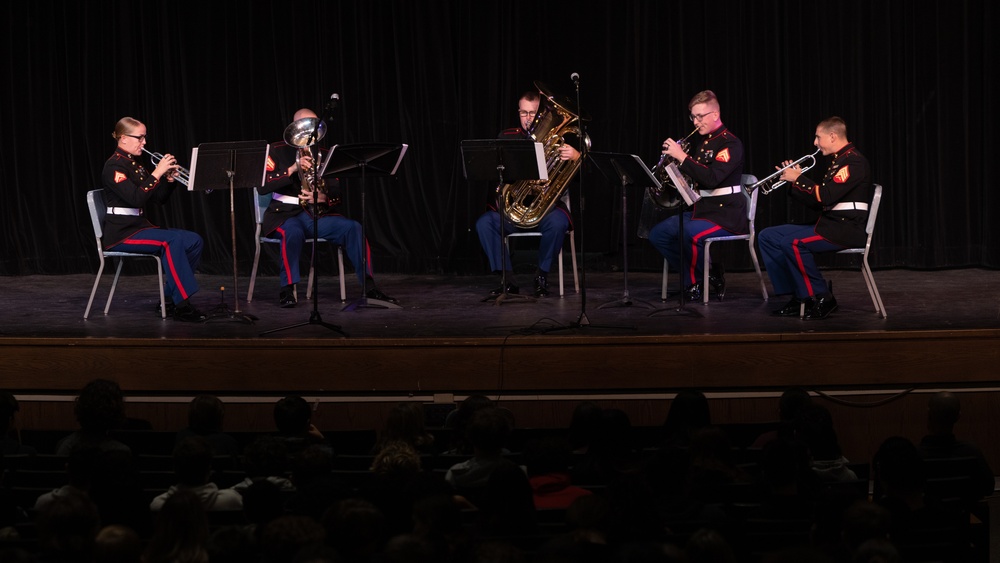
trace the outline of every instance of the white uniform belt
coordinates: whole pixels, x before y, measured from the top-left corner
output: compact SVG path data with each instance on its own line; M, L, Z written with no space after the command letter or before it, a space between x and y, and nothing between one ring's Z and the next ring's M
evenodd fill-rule
M842 202L837 204L836 204L829 209L832 211L861 210L869 210L869 204L864 202Z
M143 216L143 210L139 208L111 207L107 207L107 213L109 214L123 216Z
M734 185L736 186L725 187L709 190L699 190L700 195L703 197L715 197L740 193L742 189L740 185Z
M299 205L299 198L295 196L290 196L274 193L273 192L272 198L277 201L288 204L295 205Z

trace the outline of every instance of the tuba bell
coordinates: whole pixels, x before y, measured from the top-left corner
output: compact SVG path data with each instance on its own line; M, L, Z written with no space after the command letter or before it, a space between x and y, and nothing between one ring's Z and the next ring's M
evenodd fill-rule
M575 134L589 148L590 138L582 134L579 127L580 115L574 112L568 99L558 101L541 82L535 82L541 97L539 109L529 131L531 138L543 146L549 180L523 180L500 187L500 207L503 214L513 223L522 228L531 228L536 226L562 196L581 164L580 158L574 161L560 159L559 149L566 135Z
M307 117L297 120L286 127L283 136L285 142L292 146L298 147L298 159L308 156L313 158L312 146L323 138L326 133L326 124L317 117ZM314 159L313 165L307 170L299 170L302 192L327 194L324 178L317 176L317 163ZM315 197L308 199L300 198L300 206L314 215L321 215L328 211L330 207L328 204L320 204Z

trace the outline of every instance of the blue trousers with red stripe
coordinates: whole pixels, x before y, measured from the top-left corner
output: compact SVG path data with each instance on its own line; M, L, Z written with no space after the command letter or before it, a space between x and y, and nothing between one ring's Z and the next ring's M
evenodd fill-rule
M280 278L282 286L296 283L300 280L299 261L305 241L313 236L313 219L306 211L285 220L274 232L282 241L280 248ZM348 258L355 268L359 283L364 283L362 265L365 251L369 253L367 262L369 276L373 275L368 245L362 242L362 227L358 222L341 215L326 215L319 218L317 224L318 236L343 247Z
M787 224L767 228L760 232L757 239L764 264L776 294L793 294L798 298L802 299L828 293L828 286L821 274L815 260L814 254L838 251L846 247L830 242L815 232L815 225L797 225Z
M199 266L203 249L203 241L200 235L187 230L175 229L147 228L137 232L108 250L117 251L156 254L161 257L165 276L166 293L174 303L179 303L197 292L199 288L195 280L194 273Z
M692 213L686 211L683 215L684 239L684 252L682 258L678 239L680 220L679 214L672 216L654 226L650 231L648 239L668 262L671 269L683 271L688 284L700 283L703 277L703 261L705 240L707 237L730 236L734 234L707 220L691 220Z

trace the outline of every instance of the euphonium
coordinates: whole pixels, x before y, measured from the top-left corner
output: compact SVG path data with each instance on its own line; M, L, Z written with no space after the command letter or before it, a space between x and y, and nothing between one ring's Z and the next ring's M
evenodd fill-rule
M684 202L672 180L666 172L666 166L675 161L665 152L663 152L659 161L653 168L651 172L661 184L659 188L652 186L647 188L650 197L658 206L670 209L675 208ZM688 152L690 145L689 139L698 131L697 127L678 143L684 152Z
M501 212L514 224L523 228L531 228L537 225L562 196L581 163L580 159L574 160L561 160L559 150L565 136L575 134L589 148L590 138L582 134L578 125L580 116L568 109L569 103L559 103L540 83L535 82L542 99L529 133L534 141L542 143L547 167L548 180L525 180L503 185L500 189Z
M174 172L174 179L187 187L189 186L190 173L186 168L179 166ZM150 156L151 163L154 167L157 166L164 156L163 154L156 152L151 152L144 147L141 149Z
M767 195L785 183L787 182L779 179L784 171L790 168L801 164L810 159L811 163L801 168L802 173L812 168L816 163L816 156L821 151L818 148L813 154L806 155L791 163L780 168L767 177L748 187L751 193L756 189L760 189L761 194Z
M319 141L326 135L326 124L317 117L307 117L295 121L287 127L284 133L284 140L290 145L299 147L297 157L300 162L303 157L313 157L311 146ZM327 194L325 180L317 175L317 167L319 163L314 158L313 165L307 170L299 169L298 175L300 179L302 191L311 194ZM317 200L314 205L313 198L300 198L300 205L306 210L316 215L321 215L330 210L330 204L318 202L318 196L314 196Z

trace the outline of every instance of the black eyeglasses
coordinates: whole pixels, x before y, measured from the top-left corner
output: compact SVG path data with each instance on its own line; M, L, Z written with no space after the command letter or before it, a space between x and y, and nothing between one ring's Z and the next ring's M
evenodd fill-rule
M693 122L702 120L709 115L716 112L713 111L701 114L693 114L689 115L689 119Z
M137 140L141 141L145 140L146 136L147 135L139 135L125 134L125 136L133 138Z

